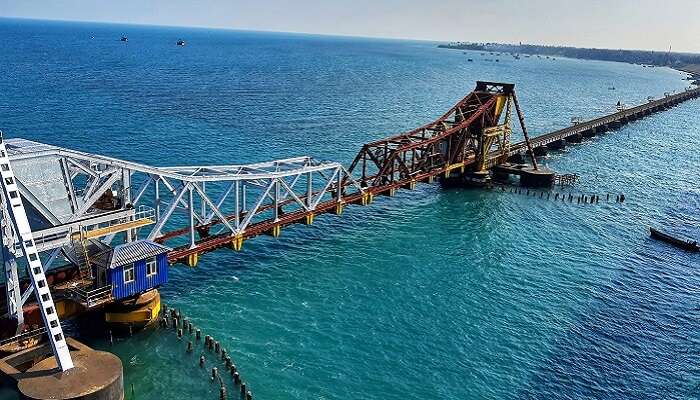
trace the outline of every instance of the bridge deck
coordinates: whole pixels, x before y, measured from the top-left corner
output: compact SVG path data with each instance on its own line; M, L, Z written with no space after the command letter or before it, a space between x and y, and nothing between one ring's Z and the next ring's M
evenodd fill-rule
M551 143L573 136L602 127L607 127L611 124L638 119L651 113L656 112L671 106L676 105L684 101L700 96L700 88L697 88L671 95L643 104L608 115L597 118L555 131L538 136L530 140L532 147L546 146ZM511 146L511 155L522 152L526 149L526 143L522 141Z

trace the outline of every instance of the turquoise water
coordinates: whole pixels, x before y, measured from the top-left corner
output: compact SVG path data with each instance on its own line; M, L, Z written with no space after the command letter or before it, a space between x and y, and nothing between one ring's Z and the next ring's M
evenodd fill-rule
M691 399L700 397L700 334L698 330L698 257L647 239L648 225L700 238L700 147L698 101L692 101L548 157L544 162L559 172L580 174L579 193L626 193L626 203L589 206L556 203L507 193L419 185L416 191L400 191L396 198L378 198L371 208L350 207L342 217L322 216L311 226L285 229L279 241L265 236L247 242L241 254L223 250L203 256L197 269L175 268L162 292L165 302L182 310L206 334L213 335L230 352L256 398L265 399L553 399ZM0 127L6 134L158 165L249 162L303 154L348 162L364 142L428 122L473 89L475 79L515 82L532 134L567 126L572 116L591 117L612 111L617 100L630 104L685 87L682 74L673 70L604 62L526 59L486 62L478 55L438 49L431 43L190 29L0 20ZM172 331L152 330L118 340L111 349L124 361L127 398L146 399L173 398L217 399L219 389L197 365L198 351L188 356ZM101 337L86 337L94 347L110 348ZM188 41L184 48L173 45L179 37ZM117 41L123 33L130 37L127 44Z

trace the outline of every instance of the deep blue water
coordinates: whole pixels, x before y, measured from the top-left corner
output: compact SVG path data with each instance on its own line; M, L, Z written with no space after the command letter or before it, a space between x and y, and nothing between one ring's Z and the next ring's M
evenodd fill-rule
M443 189L437 185L419 185L418 190L376 200L372 207L348 209L342 218L323 216L311 227L292 227L278 240L263 237L248 241L242 253L221 251L203 256L197 269L173 268L163 299L184 311L204 332L217 338L231 353L257 399L474 399L700 399L699 258L648 239L646 229L651 224L692 237L700 238L700 135L699 101L692 101L548 157L545 162L557 171L582 175L577 193L626 193L626 203L589 206L556 203L500 192ZM499 63L484 61L479 54L437 49L433 43L193 29L0 20L0 127L8 137L21 137L158 165L253 162L302 154L348 162L365 142L431 121L472 89L476 80L515 82L530 130L535 134L566 126L572 116L591 117L612 111L617 100L630 104L686 87L681 73L672 70L593 61L501 58ZM219 392L172 333L153 330L120 340L112 349L124 361L128 400L133 386L136 399L217 398ZM174 46L179 37L188 41L185 47ZM118 42L122 34L128 35L129 43Z

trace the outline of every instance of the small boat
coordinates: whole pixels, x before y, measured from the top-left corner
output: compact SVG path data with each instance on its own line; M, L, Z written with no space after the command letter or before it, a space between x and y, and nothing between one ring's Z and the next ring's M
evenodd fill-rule
M120 41L124 42L128 42L128 38L126 36L122 36L120 40Z
M183 46L185 45L185 41L181 39L177 41L177 45L179 46Z
M682 239L677 238L662 232L650 227L651 237L655 238L673 245L680 248L690 251L699 252L700 248L697 241L693 241Z
M470 58L466 61L470 62L473 62L473 59Z

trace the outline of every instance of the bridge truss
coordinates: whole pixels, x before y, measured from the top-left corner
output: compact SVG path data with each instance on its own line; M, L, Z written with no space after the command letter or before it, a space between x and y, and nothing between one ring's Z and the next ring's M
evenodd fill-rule
M36 160L51 160L61 168L66 191L57 197L70 207L69 217L57 215L56 208L43 203L57 203L56 197L43 202L28 192L37 210L41 210L48 228L36 230L43 250L57 250L78 231L97 232L110 243L118 233L124 233L128 242L136 237L135 221L151 220L137 225L140 237L164 243L175 248L168 257L173 261L186 261L194 265L198 254L226 245L239 250L244 239L267 233L278 237L283 226L298 220L311 225L315 215L330 211L340 213L347 200L354 201L361 198L363 190L342 165L335 162L319 161L307 156L253 164L168 167L155 167L129 161L18 139L9 139L7 143L11 159L19 163ZM152 210L147 218L143 218L144 210Z
M476 176L486 174L489 167L496 163L504 162L510 153L511 125L511 114L514 105L527 142L528 137L513 85L509 84L486 82L477 82L476 88L437 120L413 130L364 145L349 167L349 171L358 173L360 182L372 192L379 192L405 185L411 186L414 182L440 176L449 177L454 170L464 173L466 169Z

